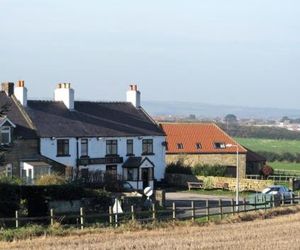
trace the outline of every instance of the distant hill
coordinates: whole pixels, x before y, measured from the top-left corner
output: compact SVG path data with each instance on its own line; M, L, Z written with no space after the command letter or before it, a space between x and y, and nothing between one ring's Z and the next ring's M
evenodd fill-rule
M179 102L157 101L143 101L143 106L147 112L153 115L182 115L187 116L190 114L194 114L200 118L208 118L223 117L229 113L234 114L239 118L245 118L268 119L279 119L285 116L292 118L300 118L300 109L290 109L270 108L248 107L235 106L221 105L215 105L202 103L188 102Z

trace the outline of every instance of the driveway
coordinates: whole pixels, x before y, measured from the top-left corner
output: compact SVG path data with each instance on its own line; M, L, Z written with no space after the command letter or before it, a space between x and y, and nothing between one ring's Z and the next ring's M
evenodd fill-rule
M186 217L190 217L192 214L192 210L186 210L191 208L191 203L193 200L195 208L196 215L205 215L206 211L206 204L207 200L210 209L210 213L219 213L219 205L220 199L223 206L230 206L223 208L223 212L228 212L232 210L231 203L233 198L226 196L221 196L205 195L187 192L166 192L166 208L172 208L174 202L176 206L176 211L178 211L178 217L182 218Z

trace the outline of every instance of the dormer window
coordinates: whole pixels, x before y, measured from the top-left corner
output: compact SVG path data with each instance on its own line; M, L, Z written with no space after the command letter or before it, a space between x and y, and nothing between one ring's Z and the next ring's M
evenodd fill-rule
M201 143L197 142L199 143L195 143L197 144L195 145L197 150L203 149L202 148L202 147Z
M184 148L183 143L177 143L177 149L183 149Z
M0 141L1 145L6 145L11 143L12 141L12 134L13 128L17 127L6 117L0 117Z
M226 144L223 142L215 142L214 144L214 148L217 149L225 149L226 148Z
M11 143L11 128L7 126L3 126L2 128L1 126L1 144L7 144Z

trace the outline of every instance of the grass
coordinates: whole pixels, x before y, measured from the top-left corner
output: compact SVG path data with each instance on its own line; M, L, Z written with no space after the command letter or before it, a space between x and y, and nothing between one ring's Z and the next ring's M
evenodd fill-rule
M288 162L281 162L275 161L277 162L270 162L269 164L272 168L280 170L289 170L300 171L300 163Z
M270 152L281 153L288 152L293 154L298 153L300 152L300 141L298 140L279 140L267 139L247 138L234 138L237 142L246 147L254 151L266 151Z
M205 223L201 222L174 222L158 224L147 226L135 223L115 229L97 229L91 230L87 229L74 231L70 235L62 237L52 236L39 237L34 239L9 242L0 242L0 249L58 249L62 250L67 249L243 249L247 250L254 249L299 249L300 241L299 233L300 213L300 207L297 206L289 208L281 208L271 209L266 212L265 211L244 213L223 219L225 220Z

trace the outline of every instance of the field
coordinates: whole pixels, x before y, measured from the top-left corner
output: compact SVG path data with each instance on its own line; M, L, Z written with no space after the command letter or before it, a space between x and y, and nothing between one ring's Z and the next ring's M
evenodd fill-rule
M81 234L73 236L61 237L46 237L9 243L0 242L0 249L57 249L61 250L68 249L161 249L251 249L299 249L300 243L300 212L295 214L285 215L265 220L257 220L245 222L241 222L217 224L212 224L204 226L194 225L189 224L178 226L169 225L168 227L149 230L143 229L137 229L133 231L109 230L94 234Z
M294 140L276 140L266 139L246 138L233 138L242 145L252 150L257 152L260 151L266 151L270 152L281 153L288 152L293 154L298 153L300 153L300 141ZM274 169L287 170L296 170L300 171L300 163L286 162L279 162L275 161L277 162L269 162L269 166L270 164Z
M300 141L298 140L278 140L266 139L246 138L234 138L237 142L246 147L254 151L266 151L270 152L281 153L288 152L293 154L298 153L300 153Z

